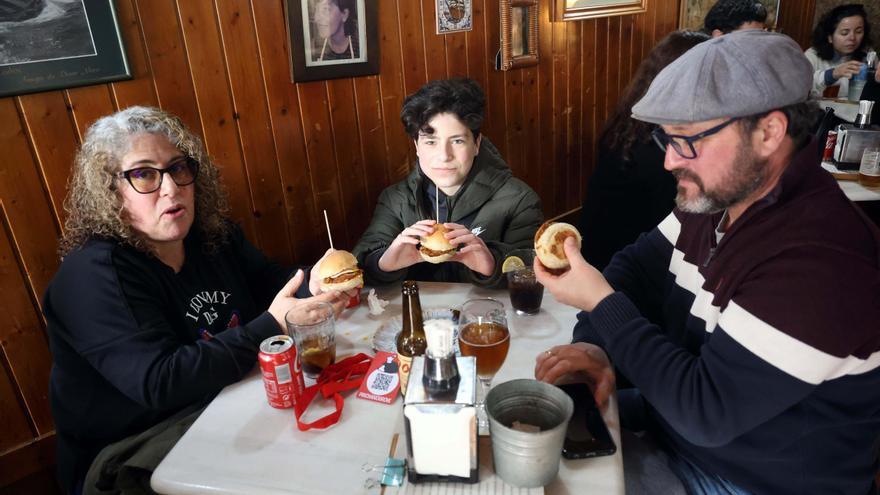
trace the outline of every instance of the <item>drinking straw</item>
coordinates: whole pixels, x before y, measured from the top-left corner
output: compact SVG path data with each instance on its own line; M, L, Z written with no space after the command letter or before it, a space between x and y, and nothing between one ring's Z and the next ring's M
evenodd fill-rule
M439 188L435 183L435 210L436 220L438 224L439 222Z
M326 208L323 212L325 220L325 224L327 229L328 237L331 249L334 249L331 232L330 230L328 218L326 210Z

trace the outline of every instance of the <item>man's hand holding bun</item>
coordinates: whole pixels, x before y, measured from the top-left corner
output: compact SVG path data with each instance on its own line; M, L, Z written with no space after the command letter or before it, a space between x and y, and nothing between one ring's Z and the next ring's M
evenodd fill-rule
M587 263L581 255L579 244L574 237L565 237L563 244L564 254L571 268L558 275L558 269L550 270L544 265L539 257L535 257L534 270L537 280L554 295L556 299L565 304L587 311L591 311L606 297L614 292L602 274L591 265Z

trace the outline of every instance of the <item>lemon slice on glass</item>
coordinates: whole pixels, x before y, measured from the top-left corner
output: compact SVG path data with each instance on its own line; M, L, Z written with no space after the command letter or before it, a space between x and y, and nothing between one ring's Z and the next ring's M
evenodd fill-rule
M508 256L504 261L502 265L502 273L505 273L518 270L525 268L525 264L523 260L516 256Z

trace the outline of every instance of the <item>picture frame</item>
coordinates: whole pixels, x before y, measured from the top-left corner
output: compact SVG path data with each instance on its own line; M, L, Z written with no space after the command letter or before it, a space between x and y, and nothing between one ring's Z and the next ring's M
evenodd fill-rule
M607 17L642 13L647 11L647 0L552 0L554 4L554 21L573 21L603 17Z
M679 29L688 30L699 30L703 29L705 16L717 0L681 0L679 19ZM779 10L780 0L758 0L768 9L767 26L768 30L775 31L777 26L777 19Z
M435 0L436 26L436 34L441 35L450 33L470 31L473 29L473 7L472 0Z
M0 18L0 33L4 41L0 51L0 97L62 89L128 79L132 77L124 49L120 28L112 0L90 1L79 0L55 5L50 10L40 2L30 9L23 7Z
M379 74L378 9L378 0L285 0L285 4L291 61L291 81L302 82Z
M528 66L537 65L539 60L538 53L538 18L539 14L538 7L538 0L500 0L501 40L501 70L508 70Z

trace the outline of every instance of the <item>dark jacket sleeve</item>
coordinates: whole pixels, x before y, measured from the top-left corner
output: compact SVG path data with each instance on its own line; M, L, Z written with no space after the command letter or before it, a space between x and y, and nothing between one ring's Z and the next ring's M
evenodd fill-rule
M186 330L175 327L167 313L168 309L160 295L166 290L143 264L121 260L115 265L111 249L95 255L66 260L50 287L45 302L45 311L56 338L61 339L125 396L145 407L158 410L174 410L207 396L240 379L254 366L259 342L280 332L275 318L265 312L239 327L218 333L212 340L188 340Z

